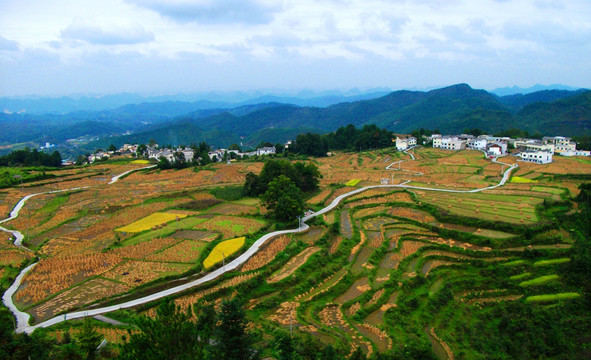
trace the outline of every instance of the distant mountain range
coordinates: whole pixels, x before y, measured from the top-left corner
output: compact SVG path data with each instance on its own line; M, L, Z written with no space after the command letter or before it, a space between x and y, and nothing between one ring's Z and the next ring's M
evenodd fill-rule
M176 107L168 107L168 115L176 115L202 109L224 109L261 103L274 102L287 103L302 106L326 107L341 102L362 100L376 98L387 94L392 90L379 88L366 91L353 89L346 92L334 91L329 91L318 93L311 91L303 91L293 95L266 95L259 92L245 93L241 92L183 94L156 96L144 96L126 93L102 96L59 97L55 98L41 97L8 97L0 98L0 112L8 113L49 114L63 115L74 112L88 112L113 110L125 106L132 109L138 106L145 109L161 108L159 104L172 104Z
M85 137L89 140L99 138L79 147L81 151L127 143L147 143L151 138L162 144L187 144L205 141L215 146L227 146L234 142L255 145L261 141L282 142L296 137L300 132L328 132L350 123L360 127L366 124L374 124L396 132L407 133L417 128L438 129L445 133L456 133L468 128L479 128L490 133L516 128L548 135L563 135L567 136L591 134L591 90L544 90L526 94L498 96L483 90L472 89L467 83L424 92L420 91L395 91L383 95L378 92L346 97L348 101L330 104L338 100L339 96L304 99L273 97L264 97L233 105L228 103L168 101L156 103L129 104L110 110L75 112L63 115L0 114L0 145L25 144L63 143L67 139ZM305 101L323 105L308 106Z

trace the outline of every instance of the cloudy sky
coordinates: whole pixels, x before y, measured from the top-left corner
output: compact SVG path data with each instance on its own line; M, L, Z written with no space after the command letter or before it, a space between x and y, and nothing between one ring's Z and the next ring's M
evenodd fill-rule
M591 87L591 1L586 0L207 0L0 0L0 96L35 94L57 96L77 93L102 94L125 92L160 94L181 92L286 89L311 89L316 90L385 87L396 89L433 87L465 82L476 88L492 89L504 86L560 83L576 87Z

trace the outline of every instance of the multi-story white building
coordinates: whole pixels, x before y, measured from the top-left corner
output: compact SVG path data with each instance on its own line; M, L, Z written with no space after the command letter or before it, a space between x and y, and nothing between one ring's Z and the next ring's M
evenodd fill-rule
M467 145L466 143L467 148L477 150L485 150L486 148L488 143L486 138L480 137L479 137L467 140Z
M559 153L567 151L576 151L576 143L568 137L556 136L554 137L543 137L541 141L545 144L553 144L555 152Z
M522 161L532 162L540 164L544 164L551 163L553 154L548 151L534 150L526 150L518 154Z
M555 149L554 143L544 143L543 141L535 139L515 139L514 144L515 148L518 148L522 150L541 151L547 151L554 155Z
M435 149L435 147L439 147L440 149L442 142L442 135L438 134L435 134L431 136L432 141L432 145Z
M441 144L440 148L448 150L458 150L465 149L467 141L454 136L443 136L441 140Z
M399 151L403 151L415 146L416 146L418 140L414 137L402 138L396 137L396 149Z

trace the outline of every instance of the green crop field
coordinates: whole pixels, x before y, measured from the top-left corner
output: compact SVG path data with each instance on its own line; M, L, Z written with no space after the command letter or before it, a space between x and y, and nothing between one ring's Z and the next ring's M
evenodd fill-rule
M539 277L519 283L519 286L526 287L539 285L559 279L559 275L545 275L547 276L543 276Z
M538 261L533 264L533 266L539 267L548 266L559 264L563 264L569 262L570 262L570 258L561 258L557 259L545 260Z

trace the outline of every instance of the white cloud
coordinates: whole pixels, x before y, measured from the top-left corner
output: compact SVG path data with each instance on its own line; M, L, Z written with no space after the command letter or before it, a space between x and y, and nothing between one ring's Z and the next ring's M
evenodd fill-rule
M92 44L106 45L133 44L144 43L153 41L155 37L153 33L146 31L140 24L126 24L118 26L112 26L106 27L86 21L77 20L61 31L61 36L66 39L79 40Z
M130 3L155 11L163 16L179 22L195 22L207 24L225 23L230 24L266 24L273 20L274 13L280 10L280 7L271 3L264 3L254 0L227 0L223 1L209 0L194 1L180 0L126 0Z

